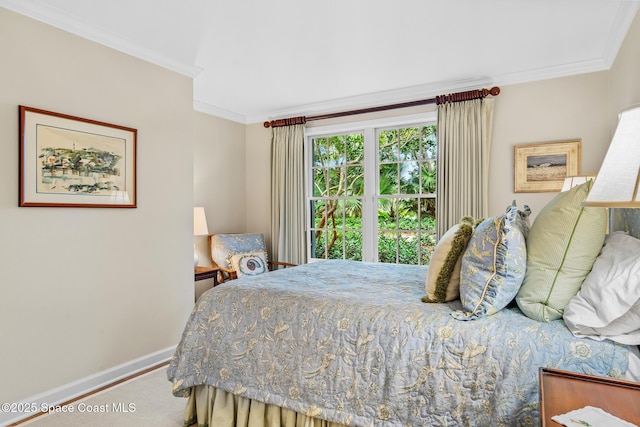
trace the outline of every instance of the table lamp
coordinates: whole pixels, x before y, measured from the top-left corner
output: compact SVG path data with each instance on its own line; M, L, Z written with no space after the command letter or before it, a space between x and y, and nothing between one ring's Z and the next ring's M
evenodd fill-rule
M597 177L583 205L588 206L616 208L640 208L640 195L638 191L640 171L640 105L636 105L625 110L620 113L618 125Z
M209 234L207 224L205 212L203 207L194 207L194 219L193 223L194 229L194 236L207 235ZM194 243L194 266L197 266L199 262L199 258Z

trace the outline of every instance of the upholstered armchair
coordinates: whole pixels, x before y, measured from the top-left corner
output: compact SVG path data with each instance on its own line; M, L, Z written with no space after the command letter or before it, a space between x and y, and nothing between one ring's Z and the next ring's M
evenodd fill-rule
M267 253L263 234L257 233L243 233L241 234L221 234L209 235L209 246L211 261L212 265L220 267L221 273L220 281L231 280L246 275L258 275L276 268L283 268L295 266L295 264L273 261L269 261Z

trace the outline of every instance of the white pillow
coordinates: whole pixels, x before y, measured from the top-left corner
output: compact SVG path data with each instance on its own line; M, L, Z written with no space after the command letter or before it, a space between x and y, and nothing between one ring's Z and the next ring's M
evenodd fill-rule
M577 295L571 299L565 309L563 317L567 326L575 336L591 338L597 340L609 339L622 344L633 345L640 345L640 240L630 236L623 232L614 232L606 238L605 243L591 270Z
M256 251L254 252L250 252L235 254L228 259L232 269L235 270L238 278L245 276L253 276L268 272L267 257L266 252L262 251Z

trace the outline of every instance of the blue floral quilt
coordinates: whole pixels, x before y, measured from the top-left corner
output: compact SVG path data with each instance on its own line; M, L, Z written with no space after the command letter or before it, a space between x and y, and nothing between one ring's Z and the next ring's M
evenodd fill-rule
M241 396L284 407L310 416L354 426L496 426L539 425L538 368L547 367L602 376L623 377L628 363L628 348L609 341L596 341L574 337L561 320L543 323L526 318L516 307L509 307L489 316L470 321L455 320L450 313L461 309L459 301L442 304L426 304L420 301L425 292L426 267L344 261L323 261L228 282L204 293L196 304L168 370L168 379L173 382L173 395L188 396L192 386L207 384Z

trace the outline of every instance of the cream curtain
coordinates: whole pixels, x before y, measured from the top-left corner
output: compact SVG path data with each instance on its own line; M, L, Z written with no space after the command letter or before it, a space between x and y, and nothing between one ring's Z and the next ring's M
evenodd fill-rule
M484 98L475 100L441 104L438 108L437 130L438 146L437 181L437 204L436 209L437 233L438 239L451 227L459 222L463 216L469 215L475 218L483 218L488 216L488 177L494 101L493 99Z
M304 125L291 125L293 126L277 127L272 129L272 137L271 160L272 165L271 178L271 255L274 260L296 264L306 263L305 212L305 196L304 185L305 181L304 166Z

